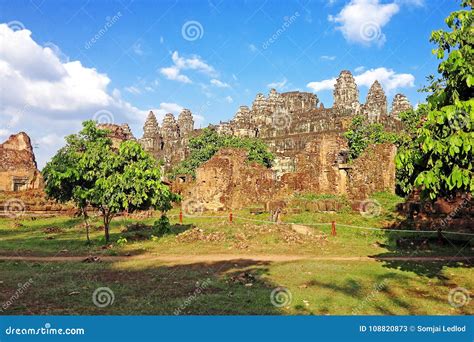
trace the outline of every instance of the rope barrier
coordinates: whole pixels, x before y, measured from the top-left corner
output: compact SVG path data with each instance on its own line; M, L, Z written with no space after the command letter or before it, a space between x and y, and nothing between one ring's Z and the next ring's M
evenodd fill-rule
M240 216L233 214L231 218L247 221L265 223L273 224L294 225L319 226L327 226L332 228L333 222L323 223L309 223L287 222L275 222L266 220L258 219L253 219L245 217ZM339 223L336 225L349 228L369 230L375 231L394 232L420 233L438 233L438 231L428 230L416 230L396 229L384 228L370 227L366 227L344 224ZM184 217L189 218L224 218L229 219L229 216L206 216L184 215ZM448 231L442 231L441 234L451 234L469 236L474 236L473 233L454 232ZM177 214L172 216L178 216Z

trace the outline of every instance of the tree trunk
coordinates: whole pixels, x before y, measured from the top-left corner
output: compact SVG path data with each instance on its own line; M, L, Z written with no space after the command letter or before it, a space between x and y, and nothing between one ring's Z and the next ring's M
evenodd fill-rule
M87 243L90 244L90 236L89 231L90 233L90 227L89 218L87 212L85 208L83 208L83 216L85 223L86 229L86 233Z
M109 213L104 210L103 213L104 230L105 234L105 240L106 244L108 244L110 239L109 230L110 217L110 213Z

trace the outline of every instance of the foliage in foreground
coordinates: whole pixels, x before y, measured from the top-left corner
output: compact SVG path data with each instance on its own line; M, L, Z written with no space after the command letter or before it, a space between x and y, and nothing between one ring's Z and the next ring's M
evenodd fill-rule
M248 138L225 135L218 134L214 129L208 128L204 128L202 134L189 140L189 146L190 155L174 169L173 169L169 177L173 178L179 174L188 174L194 177L196 169L211 158L222 148L240 148L248 151L248 162L256 162L270 168L274 159L273 155L269 150L267 145L260 140L255 138Z
M451 31L438 30L432 33L430 41L438 45L432 52L442 61L438 68L440 76L437 80L433 75L428 78L430 85L423 90L431 93L427 98L427 103L420 106L415 112L415 117L420 120L415 124L410 136L406 140L401 142L396 162L401 178L402 191L408 192L415 188L421 188L423 196L433 199L443 196L449 196L461 191L474 191L473 162L474 133L472 129L474 121L474 16L471 4L467 1L462 1L463 9L450 14L445 21Z
M88 227L87 218L87 208L92 207L101 213L103 220L105 232L105 241L109 243L109 230L110 222L117 213L124 211L133 212L137 210L146 210L152 208L163 211L171 210L171 202L177 200L176 196L161 182L161 176L155 160L135 141L127 141L122 143L118 150L113 149L111 139L107 137L107 131L97 128L95 121L85 121L83 125L83 130L66 138L67 143L65 147L61 148L44 169L43 174L45 181L45 191L48 196L60 202L73 201L80 210Z

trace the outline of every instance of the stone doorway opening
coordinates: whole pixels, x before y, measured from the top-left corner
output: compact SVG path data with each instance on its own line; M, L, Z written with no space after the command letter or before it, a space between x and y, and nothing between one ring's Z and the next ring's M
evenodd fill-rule
M26 190L28 189L28 185L29 179L26 177L14 177L13 180L12 188L14 192L16 192Z

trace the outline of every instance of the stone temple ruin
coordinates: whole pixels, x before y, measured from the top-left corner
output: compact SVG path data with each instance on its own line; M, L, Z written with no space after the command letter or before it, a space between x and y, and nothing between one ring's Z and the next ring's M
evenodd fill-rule
M364 198L375 191L389 190L394 191L395 186L394 147L390 145L373 146L363 155L351 164L347 164L348 146L343 134L349 126L354 115L358 114L365 115L369 121L381 123L389 130L402 129L398 114L412 107L404 95L398 94L394 97L390 112L387 107L387 98L379 82L374 81L363 104L359 99L359 90L350 71L342 71L336 81L334 89L334 103L332 108L325 108L314 93L296 91L281 93L272 88L268 95L258 94L250 107L241 105L232 120L210 126L218 132L235 136L260 138L267 144L276 157L273 168L264 170L259 167L246 165L244 152L227 150L215 156L197 171L197 178L194 182L187 177L178 177L182 184L178 191L207 205L203 208L218 210L230 207L239 207L250 204L245 200L237 200L235 196L245 198L249 194L260 201L283 198L296 192L307 192L348 195L353 198ZM200 130L194 128L193 116L190 110L184 108L176 119L172 113L165 114L161 127L153 112L149 113L143 128L143 136L137 141L157 159L162 160L164 169L169 170L187 157L189 139L199 134ZM30 189L40 186L40 177L28 137L21 133L0 146L0 190L11 190ZM110 125L99 125L110 131L114 146L124 140L136 140L127 125ZM264 186L264 190L254 188L258 184Z
M250 107L241 105L233 119L228 122L222 122L212 127L220 133L244 137L256 137L262 139L276 156L273 168L276 177L288 191L301 190L301 173L310 172L311 185L306 183L307 190L332 193L350 193L350 182L357 178L352 166L347 165L347 145L342 135L348 128L353 116L358 114L365 115L370 122L379 122L389 130L401 130L401 123L398 117L399 113L412 108L407 98L401 94L395 95L390 112L387 107L387 98L379 82L375 81L368 92L365 103L359 103L359 92L353 76L349 71L343 70L336 81L334 89L334 104L332 108L325 108L314 93L294 91L279 94L275 89L271 89L269 95L258 94ZM165 170L187 157L187 144L190 137L200 132L195 130L191 112L186 109L180 113L177 122L172 114L166 114L161 128L152 111L145 122L143 137L139 140L143 147L157 158L164 159ZM379 160L387 161L386 167L393 171L393 160L380 155ZM368 190L361 192L361 196L375 190L361 181L361 185ZM383 151L392 158L394 153L391 149ZM383 185L389 188L394 188L394 176L393 183ZM379 176L383 177L384 169ZM308 163L315 164L311 168Z
M38 169L30 139L26 133L22 132L15 135L11 135L7 141L0 145L0 191L18 191L36 189L42 187L42 178Z
M213 126L220 133L246 137L257 137L265 141L276 156L274 169L279 177L288 172L296 172L297 155L305 150L306 145L311 141L320 140L324 136L328 140L328 133L338 136L346 130L353 116L357 114L366 115L371 122L381 122L388 130L397 130L401 128L401 123L398 117L398 113L412 108L407 98L401 94L395 95L390 112L387 107L387 98L379 82L375 81L369 90L365 103L359 103L359 92L352 74L348 71L342 71L337 79L334 90L334 104L332 108L325 108L314 93L296 91L283 93L279 93L273 88L267 97L258 93L251 107L245 106L240 107L232 120ZM186 108L179 115L176 121L173 114L167 113L160 128L154 113L150 112L144 126L144 134L140 141L144 148L158 158L164 160L166 169L187 157L187 143L191 137L199 132L193 128L194 123L191 112ZM344 153L342 144L337 152Z
M349 126L354 115L365 115L369 121L383 124L386 129L394 131L401 129L402 125L398 117L399 113L412 108L407 98L400 93L395 96L389 112L387 98L379 82L375 80L368 93L364 104L359 101L359 90L350 71L342 71L336 81L334 89L334 103L332 108L325 108L314 93L297 91L278 93L275 89L271 89L269 95L258 94L250 107L241 105L232 120L212 126L219 133L245 137L254 137L262 139L276 156L272 172L273 181L272 190L259 195L260 199L268 199L302 191L335 194L346 194L355 198L363 198L376 191L388 190L394 191L395 186L394 147L387 145L373 147L357 161L348 166L347 162L348 148L343 134ZM164 160L164 168L168 169L186 157L188 153L187 146L190 137L199 133L199 129L194 131L191 111L184 109L176 121L172 114L166 114L161 127L151 111L144 125L144 136L138 141L157 158ZM223 165L237 165L242 157L242 152L231 153L227 151L224 155L220 154L198 169L196 182L188 190L188 196L199 197L200 202L207 203L210 210L218 208L217 201L226 202L227 194L218 195L214 190L229 188L229 184L219 184L225 182L243 185L242 181L232 179L237 174L241 175L246 174L236 166L232 166L233 176L222 170ZM228 201L229 206L235 206L235 198ZM200 192L209 194L209 199L204 198ZM248 182L258 182L247 175ZM216 189L210 189L210 183L215 185ZM226 159L220 162L214 159ZM256 191L248 189L252 194Z
M190 137L195 134L193 117L191 111L187 109L183 109L176 120L173 114L170 113L166 114L160 127L154 113L150 111L143 128L144 132L143 136L139 141L145 150L152 154L155 158L163 160L165 169L168 169L185 159L187 155L187 145Z

